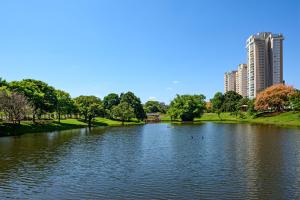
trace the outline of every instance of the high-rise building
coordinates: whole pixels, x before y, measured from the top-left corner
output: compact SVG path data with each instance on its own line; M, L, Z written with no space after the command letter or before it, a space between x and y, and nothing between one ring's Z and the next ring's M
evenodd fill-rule
M236 91L236 77L237 71L233 71L231 72L226 72L224 75L224 91L225 93L229 91Z
M268 87L272 85L282 83L283 81L283 36L280 34L273 34L269 32L263 32L255 35L251 35L248 39L246 45L247 49L248 61L248 67L247 71L248 77L248 88L247 86L248 93L248 97L252 98L256 97L256 94Z
M246 84L248 83L247 78L247 64L239 64L238 69L236 76L236 92L243 96L244 97L246 97L248 95L247 90L248 85Z

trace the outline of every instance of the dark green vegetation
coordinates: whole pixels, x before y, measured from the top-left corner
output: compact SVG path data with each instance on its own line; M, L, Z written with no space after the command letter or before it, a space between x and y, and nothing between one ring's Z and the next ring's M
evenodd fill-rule
M168 111L168 113L173 121L173 119L180 119L183 121L192 121L197 117L201 117L204 112L205 108L205 96L203 95L177 95L175 99L170 103L170 107Z
M119 94L110 94L102 100L95 96L80 96L75 98L71 98L70 94L64 91L56 89L44 82L38 80L26 79L19 81L8 82L0 78L0 136L24 133L29 132L35 132L59 130L96 126L105 126L135 124L141 124L146 117L141 101L134 93L130 92Z
M168 106L165 103L151 100L145 103L144 108L145 112L150 113L161 113L165 114L168 110Z

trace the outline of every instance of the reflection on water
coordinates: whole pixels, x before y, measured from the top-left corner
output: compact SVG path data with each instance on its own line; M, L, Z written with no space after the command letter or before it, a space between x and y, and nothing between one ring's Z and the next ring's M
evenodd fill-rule
M189 125L179 126L167 124L150 124L145 126L86 129L36 134L29 134L17 137L10 137L0 138L0 197L43 199L149 199L157 198L164 199L279 199L300 199L300 129L284 129L270 126L238 124L218 124L208 123L200 125Z

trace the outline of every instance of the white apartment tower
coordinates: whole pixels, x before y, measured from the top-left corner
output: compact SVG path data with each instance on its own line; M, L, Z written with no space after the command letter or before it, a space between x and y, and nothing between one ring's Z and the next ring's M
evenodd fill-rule
M236 91L236 79L237 71L233 71L231 72L226 72L224 75L224 91L225 93L229 91Z
M247 89L248 85L247 74L248 73L247 68L247 64L239 64L238 69L236 76L236 92L244 97L247 97L248 94Z
M255 35L251 35L248 39L246 44L248 61L247 77L247 88L248 92L247 96L250 98L255 98L257 93L272 85L282 83L283 81L283 36L280 34L273 34L269 32L263 32Z

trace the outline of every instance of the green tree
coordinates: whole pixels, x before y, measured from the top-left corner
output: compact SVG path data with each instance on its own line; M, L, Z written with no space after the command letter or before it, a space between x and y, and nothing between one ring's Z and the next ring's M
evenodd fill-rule
M229 91L225 93L224 96L223 110L226 112L229 112L234 113L238 111L239 109L240 111L239 104L240 101L243 97L241 95L233 91Z
M160 107L161 111L159 112L166 114L168 110L169 106L164 103L165 102L160 102Z
M9 87L12 91L16 91L17 93L24 94L32 106L33 108L33 122L35 122L35 118L37 114L39 118L43 113L56 111L55 110L57 105L57 100L55 92L55 89L51 86L48 85L48 84L38 80L30 79L25 79L21 81L16 81L10 82Z
M206 106L205 97L204 95L177 95L172 101L170 104L170 109L169 107L168 113L171 117L172 120L180 118L183 121L193 121L195 117L201 117L204 111Z
M148 113L156 113L160 112L161 113L165 113L166 111L166 105L163 103L157 102L159 101L155 101L149 100L151 101L147 101L144 106L144 110Z
M0 87L4 86L8 86L8 84L6 80L0 77Z
M247 111L249 115L252 115L256 112L255 107L255 99L252 99L248 101L248 107Z
M57 112L59 124L61 119L61 114L67 114L71 113L71 112L73 108L73 102L69 93L66 92L61 90L56 90L55 92L57 100L56 112Z
M120 100L119 95L114 93L111 93L109 94L103 98L103 102L104 108L109 110L114 106L118 105L120 102Z
M211 101L212 107L212 111L218 114L218 117L221 119L220 115L223 110L224 99L224 95L220 92L217 92L211 100L210 103Z
M135 117L134 109L126 102L121 102L119 105L115 106L112 108L112 112L113 118L121 120L123 125L125 121L129 121L130 119Z
M289 100L291 108L295 111L299 111L300 109L300 90L295 90L295 91L291 96L290 94Z
M136 97L133 92L128 92L124 94L122 93L120 96L120 101L121 103L124 102L128 103L134 110L135 115L138 120L144 120L146 117L145 110L144 112L143 106L141 102L140 98Z
M83 96L83 95L76 98L75 97L75 102L77 106L80 113L81 114L84 116L84 120L87 122L88 122L89 127L91 127L92 120L97 116L102 116L104 113L104 109L103 105L101 101L98 97L94 96Z

